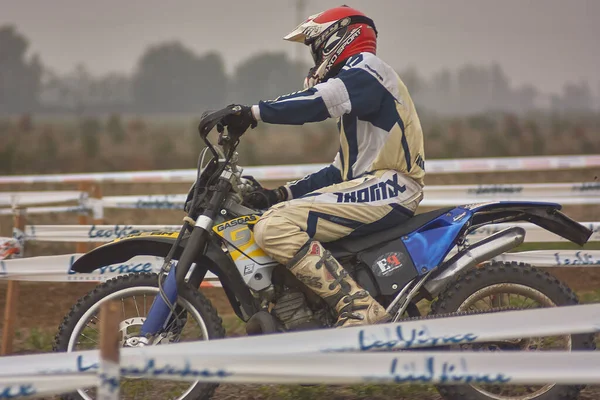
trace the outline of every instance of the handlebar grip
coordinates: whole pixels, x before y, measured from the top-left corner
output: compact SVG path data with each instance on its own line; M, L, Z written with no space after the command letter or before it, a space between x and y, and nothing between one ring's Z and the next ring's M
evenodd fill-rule
M201 138L206 138L212 129L227 116L235 114L240 111L234 107L229 106L220 110L212 112L210 111L205 112L202 116L198 128Z

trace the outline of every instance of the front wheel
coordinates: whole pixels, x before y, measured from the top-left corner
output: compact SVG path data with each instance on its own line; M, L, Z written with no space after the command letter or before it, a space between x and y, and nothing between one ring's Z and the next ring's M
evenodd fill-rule
M72 308L59 328L54 347L54 351L67 352L82 350L97 349L99 345L99 312L101 304L108 300L120 301L121 307L119 329L121 344L125 345L127 339L137 337L154 299L159 294L158 283L158 275L145 273L118 276L100 285L79 300ZM225 332L220 318L208 299L189 285L179 291L176 309L178 316L165 332L148 345L156 345L184 341L210 340L225 337ZM205 400L210 399L218 385L195 382L167 381L139 379L121 379L120 399L148 399L152 398L186 400ZM62 397L69 400L91 400L97 398L95 388L86 388Z
M465 311L482 311L499 308L522 309L576 305L578 300L575 294L565 285L549 274L525 264L493 262L480 268L473 269L461 275L443 291L432 305L431 314L440 314ZM565 386L550 383L542 386L479 385L457 386L439 386L438 390L443 397L448 400L576 400L583 386ZM551 337L521 339L491 344L462 345L454 349L473 351L489 351L518 350L523 351L556 350L570 351L577 350L591 350L595 348L593 335L581 334Z

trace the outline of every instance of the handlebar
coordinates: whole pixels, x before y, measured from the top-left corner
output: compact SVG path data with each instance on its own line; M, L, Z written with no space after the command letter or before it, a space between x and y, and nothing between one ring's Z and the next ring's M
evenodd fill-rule
M226 107L222 109L217 111L208 111L203 114L198 128L201 138L205 139L213 128L219 124L223 119L229 115L233 115L240 111L234 107Z
M206 111L202 116L198 128L200 136L204 142L216 158L218 158L217 154L212 144L208 141L207 137L211 130L216 126L220 134L218 140L218 144L223 146L224 148L233 150L237 144L239 139L243 134L246 129L240 130L238 126L234 129L228 125L228 117L240 113L242 110L240 106L233 106L231 105L217 111ZM227 149L226 153L230 152Z

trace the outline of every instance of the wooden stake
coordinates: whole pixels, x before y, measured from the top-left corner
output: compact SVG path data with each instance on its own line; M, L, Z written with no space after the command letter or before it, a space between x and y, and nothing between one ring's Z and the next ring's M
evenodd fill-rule
M98 400L115 400L119 399L119 385L120 377L119 354L120 343L119 342L119 302L115 301L109 301L102 304L100 311L100 358L99 375Z
M3 333L0 354L2 356L11 354L13 350L13 343L16 323L18 299L18 281L12 280L8 282L8 288L6 296L5 312L3 320Z
M19 287L19 282L12 280L8 282L8 288L5 300L5 309L3 321L3 329L2 342L0 348L0 355L4 356L12 353L17 316L18 297ZM22 232L25 232L26 217L25 210L17 208L14 215L14 227L18 229ZM15 257L23 257L24 248L20 251L22 253Z

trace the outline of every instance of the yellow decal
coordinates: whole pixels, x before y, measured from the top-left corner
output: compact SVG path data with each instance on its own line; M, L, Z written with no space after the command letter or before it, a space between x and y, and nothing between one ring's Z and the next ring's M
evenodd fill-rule
M140 237L152 237L171 238L176 239L179 233L180 232L174 231L155 231L151 232L141 232L130 234L126 236L116 239L109 243L113 243L125 240L132 239Z
M230 236L232 241L236 244L237 249L230 252L231 257L235 260L240 259L246 258L244 252L254 245L255 243L252 231L249 230L248 226L245 225L230 232ZM246 241L238 244L241 241Z
M213 227L213 231L224 239L229 250L231 258L236 262L251 257L267 257L263 250L259 248L254 239L253 232L249 229L249 225L254 225L259 219L259 215L249 215L227 221Z

